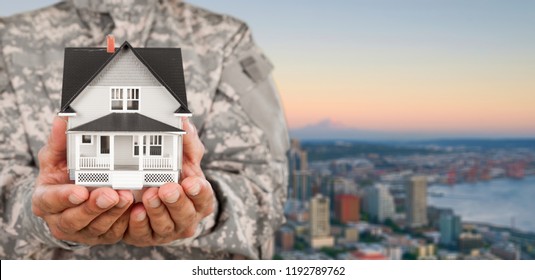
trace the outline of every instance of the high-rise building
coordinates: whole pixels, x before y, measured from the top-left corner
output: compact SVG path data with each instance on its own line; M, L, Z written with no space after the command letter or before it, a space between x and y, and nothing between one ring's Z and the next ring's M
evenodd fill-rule
M445 211L452 211L451 209L447 209L434 206L428 206L427 209L427 218L429 226L432 228L439 230L440 226L440 218L441 214Z
M326 192L322 191L322 195L323 194L329 197L330 201L335 203L331 203L331 211L336 212L336 197L339 195L349 194L350 195L358 195L358 188L356 183L352 180L347 178L341 177L331 177L330 184L326 186Z
M312 248L332 247L334 244L334 239L330 233L330 213L329 206L330 202L328 198L320 194L318 194L311 199L310 206L310 244Z
M447 246L456 246L459 237L462 231L461 224L461 220L460 216L454 214L452 210L448 211L443 211L440 216L439 220L440 240L440 244Z
M411 180L406 189L406 197L407 205L406 209L407 213L407 224L411 227L418 227L427 226L427 178L424 176L413 176Z
M386 185L381 184L377 184L372 187L368 188L366 192L367 207L367 211L371 218L380 222L384 222L386 219L390 219L394 218L395 212L395 208L394 199Z
M360 199L357 195L343 194L336 196L335 202L335 215L339 222L343 223L347 223L351 222L355 223L359 221L360 217Z
M289 174L288 197L290 200L307 201L311 198L311 187L310 172L308 169L308 156L306 151L302 150L300 144L299 140L292 139L288 157L289 161Z

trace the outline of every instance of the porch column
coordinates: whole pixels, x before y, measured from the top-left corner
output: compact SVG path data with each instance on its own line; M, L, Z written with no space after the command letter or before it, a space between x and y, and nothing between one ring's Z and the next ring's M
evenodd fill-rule
M143 135L138 135L138 140L139 148L138 153L139 157L139 170L143 170L143 152L144 146L143 139Z
M177 169L182 170L183 158L183 135L178 135L178 165Z
M174 171L177 171L178 152L178 136L176 135L172 135L173 151L172 163L172 167Z
M80 151L81 139L81 135L79 134L75 134L75 168L76 170L80 170Z
M109 166L110 170L114 170L114 135L110 135L110 155L109 159L110 161Z

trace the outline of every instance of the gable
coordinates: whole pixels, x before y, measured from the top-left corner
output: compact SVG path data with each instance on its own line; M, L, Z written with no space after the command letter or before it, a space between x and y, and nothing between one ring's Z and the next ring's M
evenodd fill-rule
M121 52L108 64L105 67L91 82L88 86L163 86L131 51L127 49Z
M187 100L182 62L181 50L178 48L144 48L136 49L132 48L128 42L126 42L112 54L108 53L105 48L65 48L65 55L63 83L61 105L61 113L65 113L69 106L87 86L93 82L96 78L105 79L106 76L100 74L110 64L112 64L112 70L116 58L121 58L123 52L131 52L151 75L155 79L179 102L181 107L187 108ZM124 56L125 61L128 61L128 56ZM128 79L126 76L121 78Z

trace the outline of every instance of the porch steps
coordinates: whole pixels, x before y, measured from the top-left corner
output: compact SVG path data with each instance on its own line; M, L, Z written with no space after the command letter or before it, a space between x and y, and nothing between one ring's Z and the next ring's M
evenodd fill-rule
M144 177L143 176L143 172L137 171L111 171L111 177L112 187L115 189L135 189L137 190L142 189Z

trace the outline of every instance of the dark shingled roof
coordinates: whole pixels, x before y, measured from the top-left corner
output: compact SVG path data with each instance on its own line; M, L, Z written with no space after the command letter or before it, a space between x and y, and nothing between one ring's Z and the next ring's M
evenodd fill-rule
M112 54L106 52L106 48L66 48L65 53L63 83L61 105L61 112L66 113L69 106L74 100L106 66L112 61L115 56L123 50L130 48L132 51L154 76L174 97L179 102L181 106L187 108L187 100L181 52L180 48L133 48L127 41Z
M112 113L110 114L95 120L71 129L68 131L79 132L96 132L94 131L103 132L185 132L182 130L137 113Z

